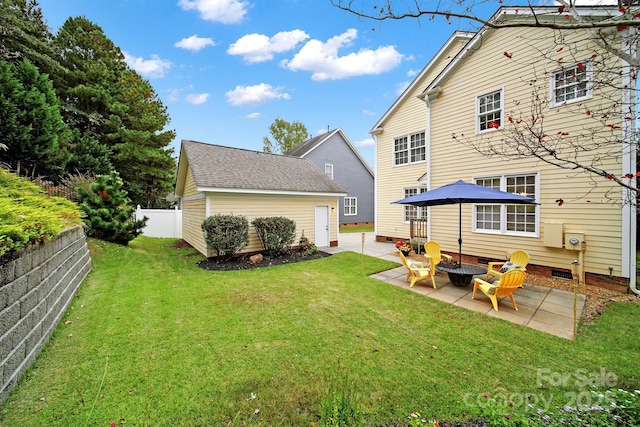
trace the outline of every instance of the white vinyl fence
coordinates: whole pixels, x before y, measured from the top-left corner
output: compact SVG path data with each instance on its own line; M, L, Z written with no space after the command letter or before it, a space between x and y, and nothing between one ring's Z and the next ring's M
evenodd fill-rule
M148 237L175 238L182 238L182 211L177 208L171 209L142 209L138 204L135 214L136 221L146 216L149 220L143 229L142 234Z

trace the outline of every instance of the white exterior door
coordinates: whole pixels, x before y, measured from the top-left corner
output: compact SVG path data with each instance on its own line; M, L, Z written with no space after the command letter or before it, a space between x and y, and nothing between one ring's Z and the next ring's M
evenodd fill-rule
M314 242L317 247L325 247L329 246L329 206L315 206L315 242Z

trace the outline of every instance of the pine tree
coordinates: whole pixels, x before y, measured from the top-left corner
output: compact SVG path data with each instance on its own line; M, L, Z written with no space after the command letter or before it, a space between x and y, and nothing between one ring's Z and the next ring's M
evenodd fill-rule
M89 229L88 235L106 241L126 245L141 233L149 218L145 217L141 220L133 220L134 208L123 187L123 182L116 171L109 175L99 175L89 191L82 188L77 189L80 199L80 207L86 214L84 220Z

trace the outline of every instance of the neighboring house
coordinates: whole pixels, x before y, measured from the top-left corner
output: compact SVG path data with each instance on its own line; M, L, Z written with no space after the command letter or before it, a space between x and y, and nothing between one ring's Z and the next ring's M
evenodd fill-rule
M600 91L592 91L589 80L591 61L598 49L579 29L558 35L547 28L483 28L477 33L456 32L452 36L370 131L376 140L376 240L409 239L411 218L427 218L428 239L438 241L445 252L458 253L458 205L417 208L391 202L461 179L510 192L527 193L540 204L534 207L495 205L462 205L462 252L469 261L484 262L506 259L513 250L522 249L532 255L529 270L560 277L570 277L573 261L578 259L587 283L615 282L635 286L636 232L635 212L631 206L609 203L606 191L621 191L618 186L600 178L560 168L529 158L513 158L508 161L498 156L484 157L470 146L469 141L499 146L500 138L509 138L512 116L516 110L531 115L533 85L545 85L541 105L545 134L585 132L584 117L611 98L635 100L635 95L623 88L603 99ZM635 154L635 144L631 143L635 129L619 115L607 118L608 132L620 141L617 146L619 159L602 156L603 167L619 176L636 173ZM527 11L501 7L492 19L526 19ZM557 7L545 9L561 19ZM609 66L622 69L619 60ZM550 61L540 57L544 51ZM634 81L626 87L635 87Z
M289 150L283 154L310 159L314 163L328 176L340 185L347 191L347 195L340 199L339 214L339 225L360 224L373 224L375 215L374 206L374 172L360 154L342 130L339 128L310 139Z
M201 226L204 219L215 214L229 214L246 216L249 222L258 217L282 216L296 221L296 245L302 234L319 247L336 246L338 239L338 199L345 194L345 190L316 168L311 161L299 158L183 140L180 151L175 195L182 199L182 238L207 257L216 255L207 248ZM250 226L250 242L243 252L256 252L263 249L254 229Z

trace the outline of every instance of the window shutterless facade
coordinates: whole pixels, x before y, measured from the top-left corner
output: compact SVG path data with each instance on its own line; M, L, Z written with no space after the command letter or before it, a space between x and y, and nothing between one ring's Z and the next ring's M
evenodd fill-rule
M481 231L504 234L531 236L539 237L539 224L538 205L509 205L475 204L474 209L474 231ZM476 184L502 191L523 195L536 200L539 190L539 181L537 173L523 174L501 175L474 179Z
M479 96L476 99L476 127L477 133L498 129L502 127L503 119L503 90L499 89Z
M592 97L591 83L592 79L592 64L590 60L569 65L551 73L550 80L550 103L552 107L583 100Z
M355 197L344 197L344 215L346 216L357 215L357 198Z
M422 162L426 161L426 145L425 132L421 132L399 137L394 139L394 150L393 157L395 166Z
M403 210L403 222L409 223L411 219L417 219L415 218L423 219L427 219L427 207L419 207L408 205L404 205ZM427 191L425 187L409 187L403 189L404 197L405 198Z

